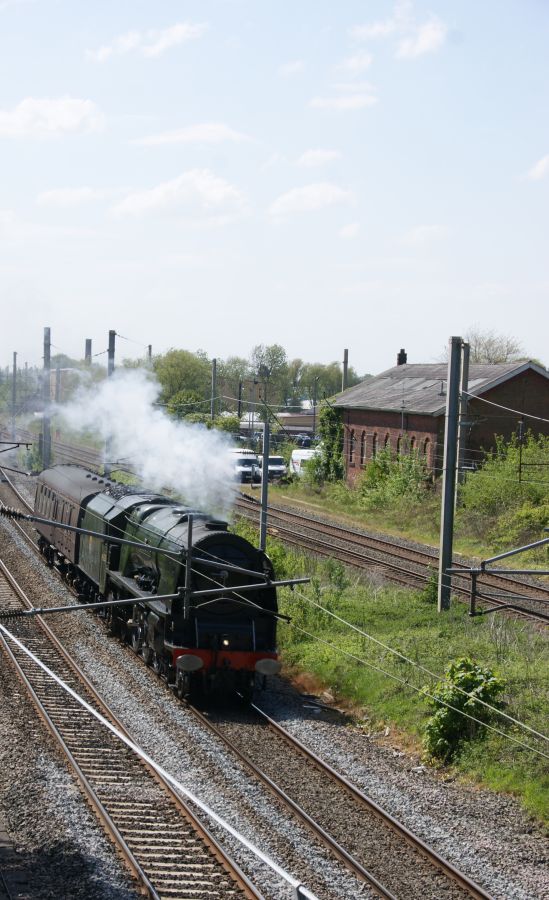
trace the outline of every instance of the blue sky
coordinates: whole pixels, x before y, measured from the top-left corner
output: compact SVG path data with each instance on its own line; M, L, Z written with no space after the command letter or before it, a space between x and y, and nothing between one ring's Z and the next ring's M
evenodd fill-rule
M439 360L449 337L474 327L516 337L527 354L549 364L547 348L549 279L548 243L549 159L548 77L549 5L545 0L432 2L362 2L223 0L212 2L71 2L47 0L0 0L0 288L4 311L0 364L41 362L43 326L51 326L53 348L81 358L86 338L92 338L94 353L106 349L109 328L130 339L118 343L119 356L139 356L148 342L159 353L173 346L205 350L211 356L247 355L257 343L281 343L290 356L323 362L342 359L344 347L357 371L376 373L394 364L399 347L406 347L410 363Z

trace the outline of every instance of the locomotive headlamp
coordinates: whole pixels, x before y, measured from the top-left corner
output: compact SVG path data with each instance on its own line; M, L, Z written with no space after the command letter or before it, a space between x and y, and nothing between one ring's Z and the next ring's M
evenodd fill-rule
M230 643L228 637L227 639L226 637L222 639L222 646L225 647L229 647Z

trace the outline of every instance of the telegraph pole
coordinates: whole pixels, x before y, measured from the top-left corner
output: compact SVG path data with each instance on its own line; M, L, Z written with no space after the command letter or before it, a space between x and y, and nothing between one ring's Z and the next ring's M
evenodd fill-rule
M116 330L109 330L108 358L107 375L109 378L114 374L115 366L115 344ZM107 437L105 444L105 455L104 474L108 477L110 476L112 467L111 464L112 442L110 437Z
M152 346L150 343L147 348L147 356L148 364L151 369L152 366Z
M215 418L216 396L217 369L217 361L215 357L212 360L211 387L211 420L213 421Z
M242 380L239 380L238 389L238 399L237 412L239 424L242 416L242 394L243 384Z
M465 479L464 465L465 461L467 419L469 401L468 392L469 368L470 344L464 341L462 346L461 367L460 389L459 410L459 419L457 456L458 464L458 482L463 483ZM457 499L457 488L456 490L456 501Z
M85 339L85 365L91 366L92 362L92 339Z
M449 352L444 447L442 495L438 590L438 612L449 609L450 605L451 576L445 571L452 566L453 533L456 475L458 420L462 339L458 337L451 337L449 343Z
M16 434L15 422L16 414L16 391L17 369L17 352L13 352L13 364L12 387L12 405L11 428L11 437L15 442Z
M342 381L342 391L346 390L348 378L348 349L345 349L344 352L343 364Z
M44 407L43 411L42 428L42 460L44 468L48 468L51 463L51 440L50 413L49 409L50 403L51 356L51 332L49 327L44 327L44 357L42 393Z
M261 491L260 532L260 549L265 551L266 547L267 523L268 487L268 470L269 448L270 437L269 416L269 411L265 404L265 417L263 435L262 470Z

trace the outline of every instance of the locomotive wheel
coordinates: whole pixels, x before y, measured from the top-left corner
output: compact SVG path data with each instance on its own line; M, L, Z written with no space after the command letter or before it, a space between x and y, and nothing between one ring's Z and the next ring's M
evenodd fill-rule
M153 658L153 652L151 648L147 646L143 646L142 651L142 655L145 662L147 666L151 666Z
M158 675L162 675L164 671L164 663L162 658L155 652L153 652L152 665L153 671Z
M190 698L191 694L191 677L190 673L178 672L175 691L177 696L180 700L185 700Z
M141 629L139 626L132 629L131 636L131 645L134 652L138 654L141 648L142 644L142 634Z

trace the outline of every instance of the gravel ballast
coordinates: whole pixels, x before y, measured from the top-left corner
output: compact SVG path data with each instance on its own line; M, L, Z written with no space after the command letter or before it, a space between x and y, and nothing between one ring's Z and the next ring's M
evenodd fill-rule
M272 680L272 689L258 697L262 708L455 865L479 883L497 899L547 900L549 893L547 875L548 841L513 799L447 781L395 747L388 746L387 737L368 735L333 712L307 710L305 700L285 680ZM296 825L289 834L287 818L268 795L256 786L211 737L205 734L158 680L125 648L106 637L99 622L87 613L77 613L49 620L106 699L144 748L177 778L249 836L323 898L371 896L367 888L360 886ZM24 759L24 753L51 753L51 758L41 760L41 776L28 776L41 784L38 795L10 786L14 779L5 776L6 766L2 765L0 804L22 851L32 853L39 847L54 854L58 837L79 854L82 849L72 833L81 831L73 818L75 803L92 819L71 780L46 745L41 727L36 727L36 741L28 740L28 727L18 734L19 713L10 704L10 672L2 663L1 760ZM35 605L46 605L48 595L61 602L72 602L67 592L31 553L8 524L0 520L0 548L7 564L14 567ZM113 873L103 860L110 858L108 844L98 863L94 852L88 862L100 888L93 893L66 896L131 897L115 858ZM261 869L261 884L267 896L282 897L280 883ZM245 870L259 871L247 854L224 840ZM72 789L59 790L63 775ZM93 820L88 826L103 838ZM221 841L218 829L206 823ZM59 804L60 794L70 800ZM14 738L5 740L10 728Z

